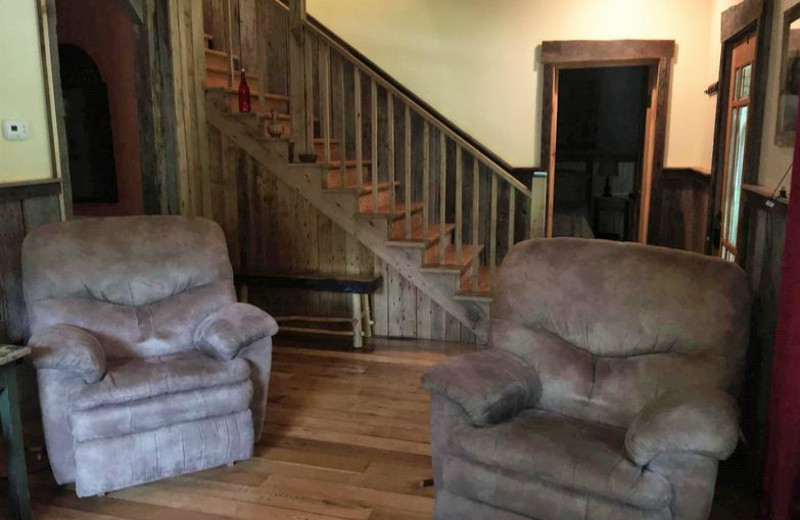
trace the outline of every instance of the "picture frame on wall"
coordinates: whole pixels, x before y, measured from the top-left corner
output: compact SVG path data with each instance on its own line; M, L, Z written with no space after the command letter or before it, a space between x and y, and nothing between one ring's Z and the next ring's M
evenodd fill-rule
M775 142L778 146L790 147L794 145L795 131L797 126L798 100L800 96L800 2L784 12L781 67L781 76L779 88L777 123Z

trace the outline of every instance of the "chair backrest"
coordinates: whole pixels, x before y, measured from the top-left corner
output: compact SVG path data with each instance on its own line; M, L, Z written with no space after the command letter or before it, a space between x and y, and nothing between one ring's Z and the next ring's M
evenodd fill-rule
M734 264L701 255L662 248L597 240L563 238L525 241L512 248L500 269L492 305L491 346L514 352L538 370L544 388L540 406L566 415L626 427L645 404L665 390L708 385L737 394L749 337L750 309L749 290L744 272Z
M196 325L209 314L235 300L232 270L223 233L217 224L205 219L174 216L135 216L76 220L45 225L37 228L25 238L22 249L24 291L32 334L50 325L61 324L79 326L95 334L100 340L109 358L142 357L175 353L193 348L192 337Z

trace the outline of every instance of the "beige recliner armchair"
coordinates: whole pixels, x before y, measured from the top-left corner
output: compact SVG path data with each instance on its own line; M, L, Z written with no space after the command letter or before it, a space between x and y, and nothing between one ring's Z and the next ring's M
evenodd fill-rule
M271 363L271 338L278 329L273 318L253 306L236 303L232 270L223 233L217 224L204 219L169 216L142 216L80 220L46 225L34 230L23 242L23 283L32 336L30 340L37 372L46 443L53 473L58 484L75 483L78 496L93 495L154 480L250 458L264 420Z
M638 245L579 239L553 239L522 242L509 253L500 269L492 309L489 349L452 359L427 371L422 384L432 392L431 431L436 490L436 520L628 520L706 520L712 506L718 462L733 453L738 441L738 410L734 396L740 383L749 333L750 300L744 272L734 264L690 253Z

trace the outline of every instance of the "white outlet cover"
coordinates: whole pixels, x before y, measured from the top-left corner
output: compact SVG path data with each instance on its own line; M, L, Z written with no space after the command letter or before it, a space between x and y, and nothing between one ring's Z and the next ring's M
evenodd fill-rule
M28 126L26 122L21 120L3 120L2 125L2 133L5 140L24 140L28 139Z

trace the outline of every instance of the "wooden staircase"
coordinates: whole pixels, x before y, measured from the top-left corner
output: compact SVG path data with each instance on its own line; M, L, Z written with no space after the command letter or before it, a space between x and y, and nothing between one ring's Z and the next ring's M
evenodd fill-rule
M205 66L206 112L208 123L262 165L264 169L292 188L482 339L487 335L492 282L500 259L514 243L529 236L540 236L543 226L535 206L544 200L544 182L526 187L434 117L308 21L303 27L306 49L303 66L306 77L304 97L260 92L266 82L248 72L252 113L238 113L239 55L216 49L213 36L206 33ZM267 126L276 118L285 128L280 138L270 137ZM293 125L304 125L305 142L291 142ZM303 98L304 118L293 117L292 99ZM317 161L310 164L297 161L298 149L316 155Z

